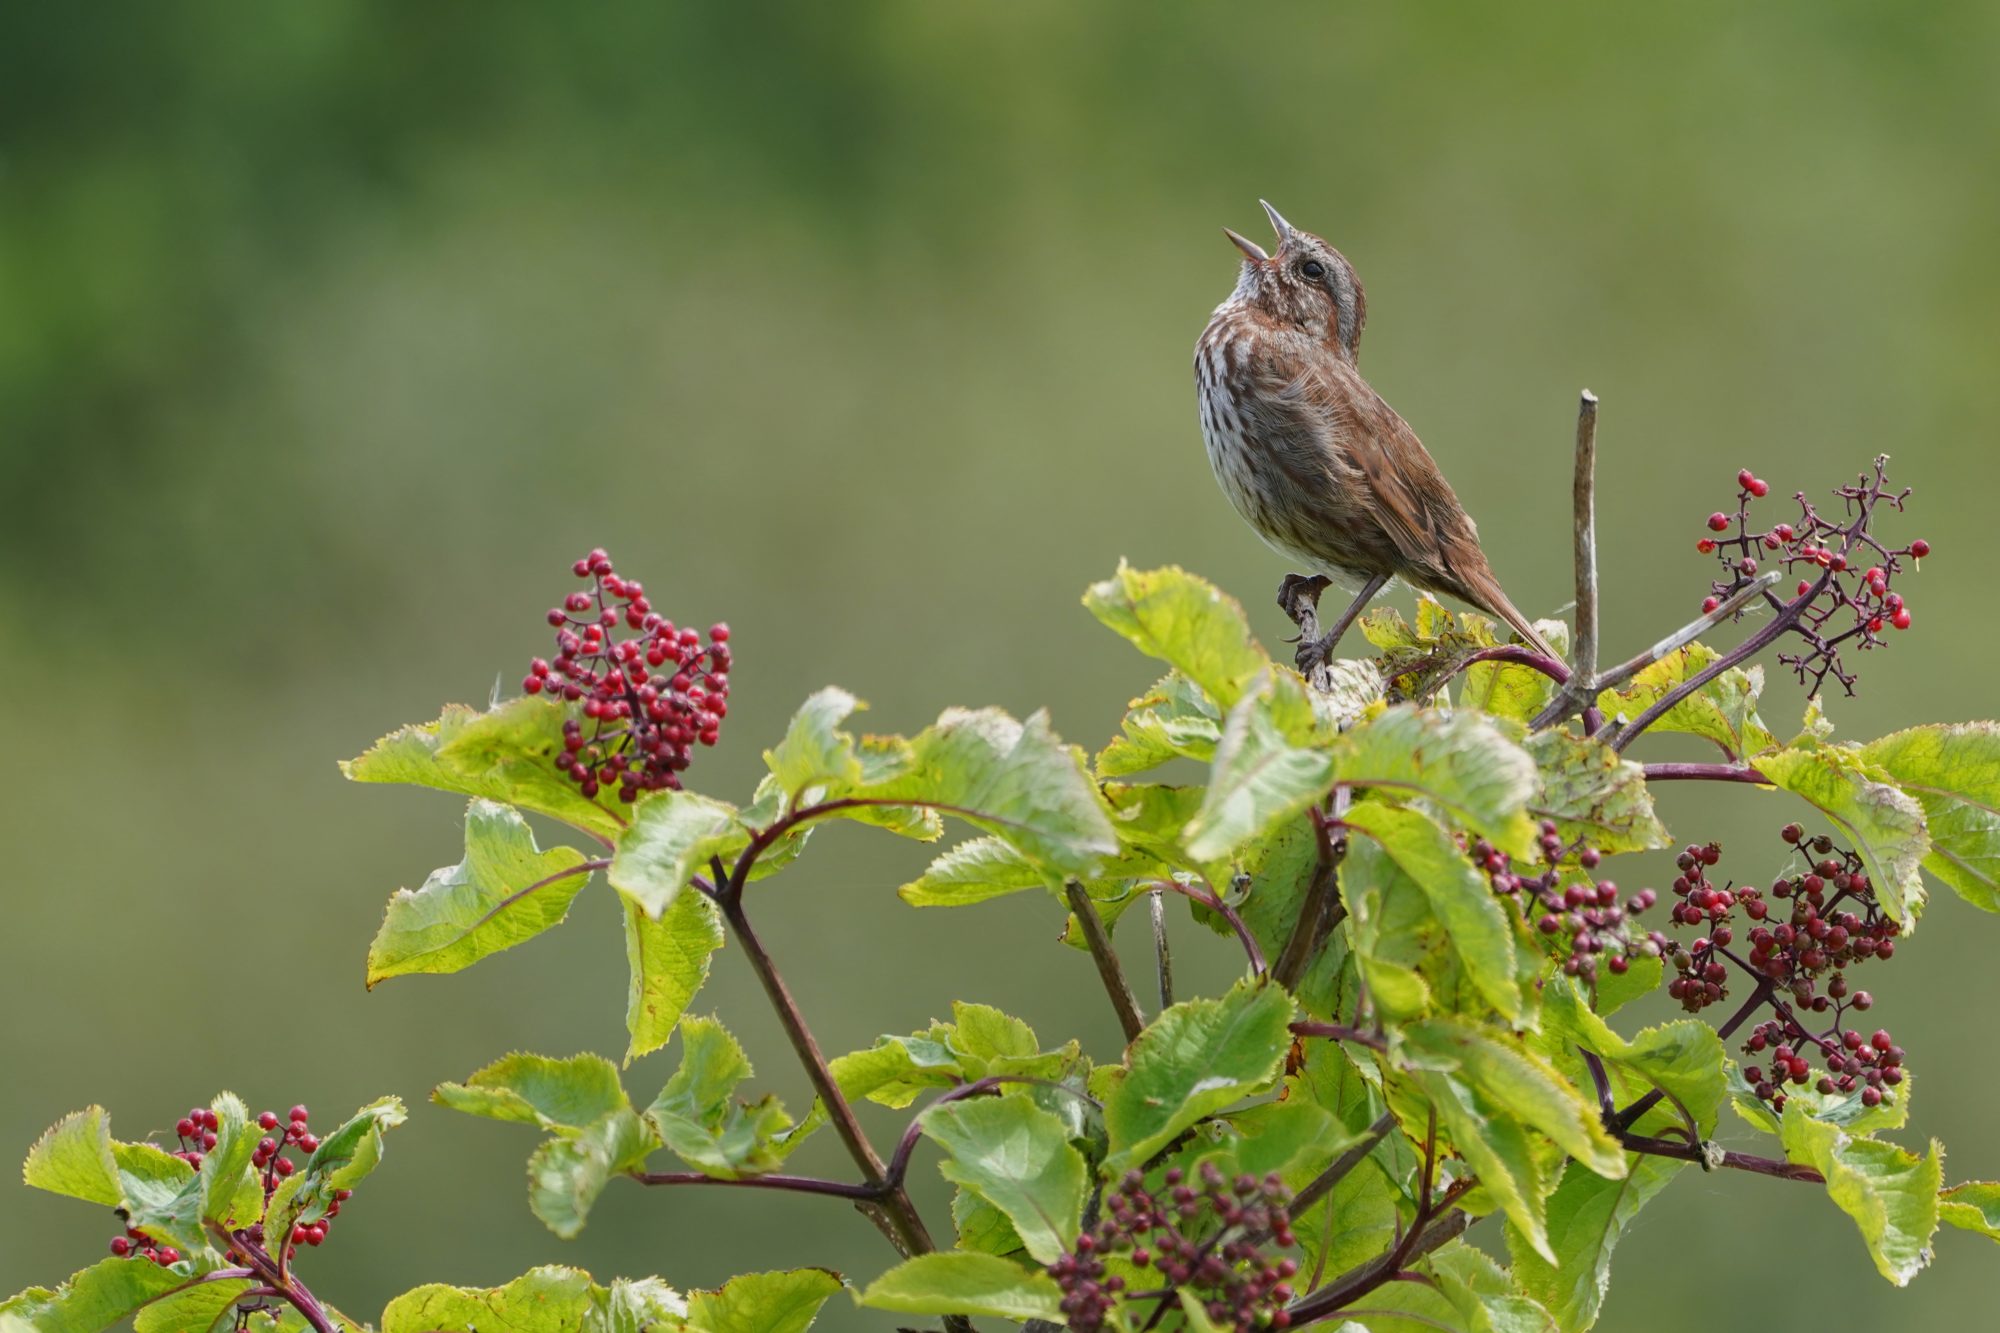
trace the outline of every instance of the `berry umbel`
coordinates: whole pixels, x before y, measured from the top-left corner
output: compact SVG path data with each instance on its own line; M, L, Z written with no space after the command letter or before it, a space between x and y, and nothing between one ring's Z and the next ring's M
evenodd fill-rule
M546 615L555 632L555 657L534 659L522 684L524 691L580 705L580 715L564 722L564 747L553 763L590 799L615 790L619 801L630 803L646 792L682 788L680 774L690 766L695 745L714 746L726 714L732 658L727 624L712 625L705 634L678 625L654 611L641 582L621 578L601 547L574 563L571 571L590 587L570 594Z

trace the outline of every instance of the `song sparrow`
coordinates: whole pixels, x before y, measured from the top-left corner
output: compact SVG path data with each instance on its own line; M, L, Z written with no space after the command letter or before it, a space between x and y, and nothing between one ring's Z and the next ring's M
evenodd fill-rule
M1225 227L1225 233L1246 256L1235 289L1213 315L1196 348L1195 369L1204 438L1215 477L1238 511L1269 546L1318 574L1317 578L1287 580L1279 602L1298 618L1300 596L1314 601L1330 581L1356 596L1326 634L1300 644L1298 666L1308 673L1323 663L1366 604L1396 577L1417 588L1450 595L1503 620L1540 653L1556 655L1503 591L1478 543L1476 527L1416 434L1363 378L1356 365L1367 308L1361 284L1347 258L1318 236L1295 229L1268 203L1263 204L1279 240L1275 255Z

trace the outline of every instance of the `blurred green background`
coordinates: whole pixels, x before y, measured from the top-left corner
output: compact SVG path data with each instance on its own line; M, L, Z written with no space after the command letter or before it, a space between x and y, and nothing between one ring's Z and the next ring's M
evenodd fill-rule
M262 1106L305 1100L323 1121L393 1091L413 1114L310 1278L360 1317L416 1282L496 1283L543 1261L708 1285L738 1268L825 1263L865 1280L890 1258L876 1234L834 1201L613 1187L576 1243L551 1238L525 1209L527 1133L430 1108L426 1090L512 1049L621 1051L624 965L610 894L594 884L563 929L459 977L359 984L384 896L459 856L458 807L443 795L345 786L333 766L386 730L518 679L573 557L600 542L683 621L731 620L740 662L724 745L696 770L707 791L742 795L797 700L829 681L874 700L873 726L913 730L950 702L1050 707L1063 734L1095 747L1154 671L1075 604L1118 560L1185 563L1239 594L1271 642L1278 566L1221 501L1201 453L1188 365L1193 340L1235 273L1222 224L1260 235L1259 195L1346 249L1369 284L1368 372L1446 466L1517 602L1541 615L1567 600L1567 467L1575 391L1603 395L1601 507L1610 651L1630 651L1693 613L1709 574L1691 544L1746 464L1784 493L1836 484L1885 449L1917 495L1900 537L1927 536L1939 553L1909 590L1919 629L1865 662L1864 699L1828 705L1848 735L1994 713L1991 527L2000 310L2000 10L1987 3L1612 6L1085 5L1037 3L529 7L465 4L12 6L0 22L0 722L8 868L0 966L0 1145L15 1153L62 1112L98 1100L137 1138L224 1085ZM919 1026L959 996L994 1003L1115 1057L1116 1029L1048 900L923 916L892 896L926 853L860 830L828 828L805 863L758 894L767 935L832 1051ZM1980 1327L2000 1297L1991 1243L1947 1232L1936 1269L1899 1294L1875 1276L1850 1222L1813 1189L1688 1172L1620 1249L1607 1328L1770 1329L1836 1310L1854 1327ZM1922 1084L1906 1142L1951 1144L1948 1179L2000 1176L1992 921L1947 898L1875 988ZM9 1184L0 1207L0 1292L55 1279L103 1253L107 1216ZM1763 876L1790 808L1773 795L1668 791L1661 806L1680 835L1724 839L1737 874ZM723 1012L792 1107L807 1094L734 949L698 1003ZM1188 979L1226 977L1232 950L1176 920ZM1775 679L1766 716L1787 730L1800 697ZM635 1095L651 1097L672 1054L633 1069ZM824 1327L887 1327L837 1302ZM807 1166L843 1170L827 1135Z

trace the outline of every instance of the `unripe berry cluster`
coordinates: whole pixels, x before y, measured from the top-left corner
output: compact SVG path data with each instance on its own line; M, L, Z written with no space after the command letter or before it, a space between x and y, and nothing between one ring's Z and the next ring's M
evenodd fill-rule
M1217 1327L1242 1331L1286 1328L1290 1323L1285 1307L1293 1295L1289 1280L1299 1271L1292 1257L1272 1257L1268 1247L1291 1248L1295 1243L1288 1209L1290 1194L1275 1174L1260 1180L1245 1174L1228 1181L1213 1162L1204 1162L1192 1184L1177 1167L1165 1171L1159 1194L1146 1188L1142 1172L1130 1170L1105 1200L1103 1217L1046 1270L1062 1287L1066 1326L1078 1333L1097 1333L1120 1300L1158 1302L1145 1327L1180 1327L1179 1291L1192 1292ZM1122 1254L1133 1267L1158 1272L1165 1285L1157 1289L1129 1291L1123 1276L1108 1272L1105 1257Z
M650 790L679 789L695 745L714 746L727 710L731 657L728 626L717 623L704 635L691 628L681 628L652 609L641 582L620 578L601 547L574 563L572 572L591 586L570 594L546 616L557 635L554 659L534 658L522 689L580 705L581 716L564 723L564 748L553 762L589 799L612 789L627 804ZM634 636L617 638L621 626Z
M1539 933L1563 947L1563 973L1590 983L1598 979L1601 967L1613 974L1625 974L1633 957L1658 957L1670 941L1658 932L1638 930L1636 918L1656 904L1658 895L1649 887L1627 897L1613 880L1598 880L1590 873L1602 862L1601 852L1585 843L1574 847L1574 860L1584 873L1566 884L1562 864L1570 852L1553 821L1542 822L1539 835L1544 867L1536 874L1519 874L1510 857L1483 838L1472 843L1469 852L1497 895L1514 900Z
M1811 599L1791 629L1807 644L1800 651L1778 655L1816 693L1830 675L1851 695L1857 677L1840 658L1845 644L1864 650L1880 646L1885 629L1906 630L1913 624L1912 611L1891 585L1907 561L1913 564L1930 553L1930 543L1920 539L1896 549L1885 545L1870 530L1879 505L1901 510L1909 489L1892 490L1887 482L1885 456L1876 460L1873 476L1834 490L1845 511L1844 518L1826 519L1800 492L1794 497L1801 510L1798 522L1780 522L1767 530L1752 530L1749 513L1750 502L1768 495L1769 485L1746 469L1738 473L1738 503L1734 514L1718 510L1707 518L1708 535L1697 539L1697 551L1717 557L1724 576L1714 581L1701 609L1709 613L1758 575L1760 560L1779 563L1799 578L1790 596ZM1776 592L1766 592L1765 599L1775 609L1788 605Z
M308 1156L319 1148L320 1139L310 1130L308 1108L294 1104L283 1121L276 1112L266 1110L257 1117L257 1125L264 1132L250 1158L262 1187L264 1211L280 1183L298 1168L299 1161L288 1155L294 1151ZM172 1155L199 1170L206 1154L219 1143L220 1119L212 1108L196 1107L175 1123L175 1132L181 1146ZM145 1258L166 1266L182 1257L173 1246L162 1245L133 1227L109 1243L113 1256ZM351 1195L351 1190L336 1190L323 1218L311 1224L295 1225L285 1241L287 1259L295 1253L298 1245L318 1246L324 1242L333 1219ZM247 1228L248 1239L257 1244L265 1243L261 1213ZM236 1227L240 1219L230 1218L227 1225Z

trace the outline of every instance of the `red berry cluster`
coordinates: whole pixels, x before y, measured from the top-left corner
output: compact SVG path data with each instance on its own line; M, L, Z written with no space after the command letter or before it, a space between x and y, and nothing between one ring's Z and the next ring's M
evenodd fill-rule
M1271 1258L1266 1246L1295 1246L1288 1209L1290 1194L1275 1174L1260 1181L1246 1174L1228 1182L1212 1161L1198 1170L1199 1188L1187 1182L1180 1168L1166 1170L1161 1194L1146 1189L1142 1172L1131 1170L1105 1199L1104 1216L1046 1270L1062 1288L1066 1327L1081 1333L1103 1329L1119 1299L1159 1303L1146 1327L1178 1327L1178 1293L1184 1289L1195 1294L1216 1326L1242 1331L1286 1328L1291 1320L1284 1307L1293 1295L1289 1282L1299 1269L1291 1257ZM1124 1255L1135 1268L1158 1271L1166 1286L1132 1292L1119 1274L1107 1274L1106 1255ZM1176 1318L1175 1324L1161 1324L1163 1316Z
M1768 910L1754 888L1739 888L1732 882L1719 887L1708 879L1706 872L1721 860L1719 843L1686 846L1675 859L1679 874L1670 887L1677 900L1668 915L1675 926L1708 926L1708 933L1685 946L1671 941L1666 953L1677 974L1668 982L1667 991L1688 1013L1696 1013L1727 996L1729 974L1721 953L1734 939L1729 920L1739 901L1750 918L1762 921Z
M1474 861L1487 876L1494 893L1517 901L1525 915L1533 915L1536 930L1564 946L1564 974L1592 983L1600 976L1600 963L1613 974L1625 974L1634 956L1659 956L1670 941L1658 932L1638 932L1635 918L1656 904L1657 894L1648 887L1622 900L1618 884L1586 874L1565 886L1562 864L1573 849L1577 866L1590 873L1602 862L1601 852L1586 844L1567 847L1555 823L1543 820L1539 831L1544 867L1538 875L1518 874L1509 856L1481 838L1469 848Z
M261 1112L256 1122L267 1133L252 1152L252 1166L259 1174L266 1210L280 1182L297 1169L297 1163L286 1154L295 1150L308 1156L318 1148L320 1140L310 1131L307 1107L294 1105L280 1134L281 1119L274 1111ZM214 1109L196 1107L177 1122L174 1129L182 1147L172 1155L199 1170L206 1154L219 1143L220 1120ZM138 1229L130 1228L110 1242L112 1255L142 1257L166 1266L182 1257L174 1246L159 1244ZM331 1222L352 1191L337 1190L321 1221L294 1226L286 1243L288 1259L299 1245L319 1246L324 1241ZM248 1226L248 1238L255 1243L264 1243L262 1220Z
M1749 505L1769 493L1769 485L1746 469L1738 473L1738 505L1734 514L1718 510L1706 519L1710 535L1697 540L1697 551L1715 556L1723 566L1723 577L1713 582L1702 611L1710 613L1759 574L1759 560L1774 560L1799 577L1792 595L1807 602L1790 630L1807 642L1802 651L1778 655L1816 693L1830 675L1851 695L1857 677L1840 658L1844 644L1865 650L1881 645L1884 629L1906 630L1913 624L1911 610L1891 585L1901 570L1931 553L1929 543L1920 539L1893 549L1877 539L1870 526L1880 505L1901 510L1910 490L1889 488L1885 456L1877 458L1873 474L1834 491L1845 510L1844 518L1824 518L1802 492L1795 496L1801 512L1797 523L1780 522L1767 530L1752 530ZM1774 610L1789 605L1775 593L1764 594Z
M690 765L694 745L714 746L727 710L731 656L728 625L716 624L707 631L707 647L698 631L677 626L653 610L640 581L622 579L601 547L574 563L571 571L591 588L569 594L546 618L557 629L554 660L533 659L523 690L581 704L582 717L564 723L564 749L553 761L590 798L612 787L627 804L646 792L681 788L680 773ZM622 625L636 635L622 640L614 637Z

